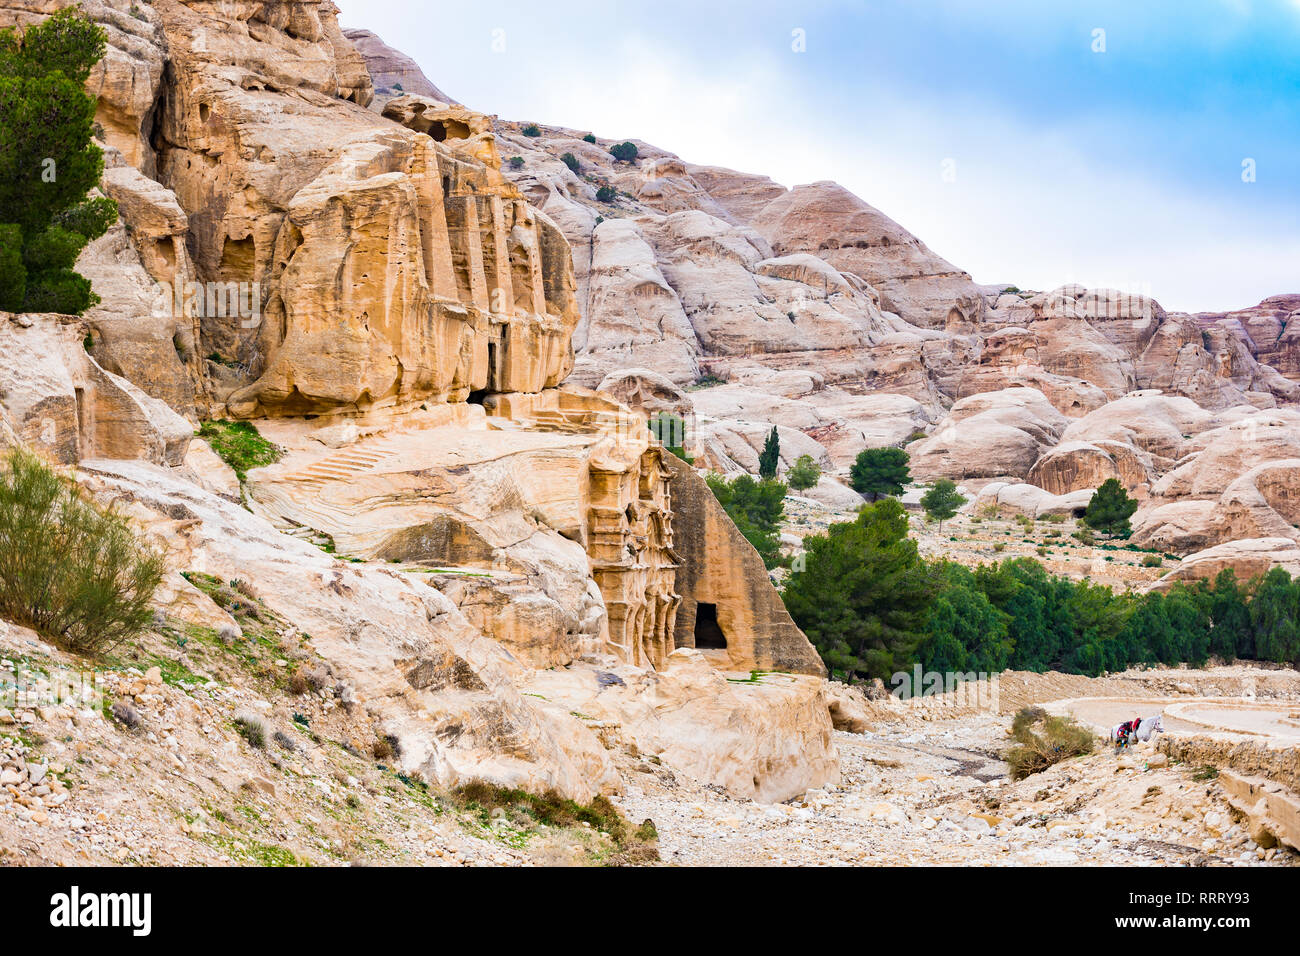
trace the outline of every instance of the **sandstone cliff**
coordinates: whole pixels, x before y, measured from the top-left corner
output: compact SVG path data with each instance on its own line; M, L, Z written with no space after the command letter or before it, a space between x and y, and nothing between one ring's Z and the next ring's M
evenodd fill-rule
M639 708L677 647L676 611L691 583L674 548L674 520L691 518L642 414L566 381L582 311L570 246L561 228L504 174L492 119L450 102L371 35L357 38L376 66L375 81L323 0L234 3L205 0L107 1L83 5L108 31L110 52L90 83L107 160L101 190L118 201L122 222L84 252L80 265L104 300L84 318L0 315L0 443L25 442L72 466L95 497L118 504L165 555L169 571L158 620L218 629L238 626L190 577L248 581L271 614L302 633L393 747L402 771L446 787L476 778L584 799L622 787L604 742L571 711L544 707L523 691L537 669L560 667L599 694L606 673L624 673L620 706ZM835 756L820 679L749 689L695 675L681 685L695 711L634 740L690 773L765 799L784 799L834 777ZM277 448L278 463L237 476L191 435L198 420L250 419ZM734 664L820 672L816 655L786 617L779 654L756 617L734 636L757 649ZM0 25L25 24L64 6L59 0L3 0ZM735 563L771 614L784 611L760 563ZM697 727L743 709L731 732L752 742L749 751ZM808 743L776 762L761 741L806 736Z

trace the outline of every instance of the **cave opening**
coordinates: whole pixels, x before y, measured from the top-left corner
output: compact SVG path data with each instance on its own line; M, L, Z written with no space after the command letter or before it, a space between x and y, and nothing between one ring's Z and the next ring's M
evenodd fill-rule
M718 621L716 604L702 602L697 604L694 634L696 649L725 649L727 645L726 637Z

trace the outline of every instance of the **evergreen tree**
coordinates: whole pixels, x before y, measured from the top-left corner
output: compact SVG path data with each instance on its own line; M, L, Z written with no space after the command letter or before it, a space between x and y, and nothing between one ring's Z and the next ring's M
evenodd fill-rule
M969 500L960 494L954 482L946 478L939 478L921 499L921 504L929 518L939 522L939 530L942 531L943 522L955 516L959 508Z
M757 481L751 476L743 474L728 482L721 475L711 474L705 478L718 501L741 533L756 549L769 570L782 564L779 526L784 512L785 484L775 481Z
M979 672L996 673L1006 669L1013 648L1008 635L1010 616L997 609L980 587L977 574L953 562L942 562L937 567L938 577L942 585L931 606L926 628L927 636L918 651L920 662L926 670L942 672Z
M898 501L890 499L863 508L854 522L832 524L825 535L805 537L805 570L791 575L783 592L788 610L822 657L828 668L850 678L876 677L887 680L893 673L911 666L923 637L934 588L933 572L918 556L916 544L907 537L908 516Z
M1226 567L1217 576L1209 593L1210 615L1212 621L1211 644L1210 652L1228 662L1239 658L1254 659L1254 639L1246 593L1239 584L1232 569Z
M908 453L903 448L868 448L859 453L850 471L850 486L856 491L874 501L882 495L893 496L901 495L906 484L910 481Z
M1254 659L1279 663L1300 662L1300 602L1300 590L1285 569L1276 566L1256 582L1249 610L1255 642Z
M0 308L9 311L51 311L78 315L96 301L88 281L72 270L77 256L86 243L102 234L116 218L116 206L110 199L87 200L87 192L98 184L103 164L102 152L92 141L96 100L83 89L91 70L105 53L105 31L69 7L20 33L13 27L0 32L0 266L6 274L0 281Z
M777 429L774 425L765 442L759 457L759 475L762 479L771 480L776 478L780 459L779 437Z
M1091 499L1082 520L1089 527L1104 533L1127 536L1130 530L1129 519L1138 507L1137 502L1128 496L1123 487L1117 479L1111 478L1103 482Z
M801 455L787 472L786 481L790 488L797 491L802 491L816 486L821 476L821 468L810 455Z

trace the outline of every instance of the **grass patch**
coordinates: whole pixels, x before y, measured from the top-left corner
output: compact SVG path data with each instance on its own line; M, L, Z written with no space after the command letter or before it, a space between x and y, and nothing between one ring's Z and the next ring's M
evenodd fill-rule
M1097 744L1096 736L1072 718L1046 714L1040 707L1022 708L1013 719L1012 736L1017 743L1006 752L1005 758L1010 766L1012 779L1019 780L1044 770L1064 760L1093 752Z
M243 421L215 420L203 422L197 435L206 441L212 448L233 470L242 484L246 479L248 469L274 464L284 455L280 449L262 436L251 422Z
M451 793L455 801L464 809L474 814L483 826L491 826L493 810L502 809L518 818L525 817L550 827L559 828L580 827L585 824L608 837L617 851L605 861L617 865L658 861L657 834L652 821L647 820L635 828L605 796L598 796L586 805L562 797L553 790L539 796L523 790L501 787L477 780L457 788Z
M234 861L240 864L267 867L290 867L311 865L304 861L301 861L287 849L253 840L244 840L212 834L205 836L205 840L228 855Z

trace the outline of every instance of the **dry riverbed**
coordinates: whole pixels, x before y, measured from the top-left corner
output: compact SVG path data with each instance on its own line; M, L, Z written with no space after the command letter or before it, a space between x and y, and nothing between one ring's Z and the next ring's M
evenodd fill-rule
M1011 782L999 754L1005 748L1010 717L984 715L912 726L899 724L861 735L836 732L842 771L841 783L787 804L765 805L734 799L642 761L621 804L632 819L653 818L660 834L660 852L666 864L687 865L1295 865L1298 857L1286 851L1257 849L1242 826L1234 821L1219 786L1206 768L1172 765L1149 746L1118 756L1109 749L1064 763L1019 782Z

